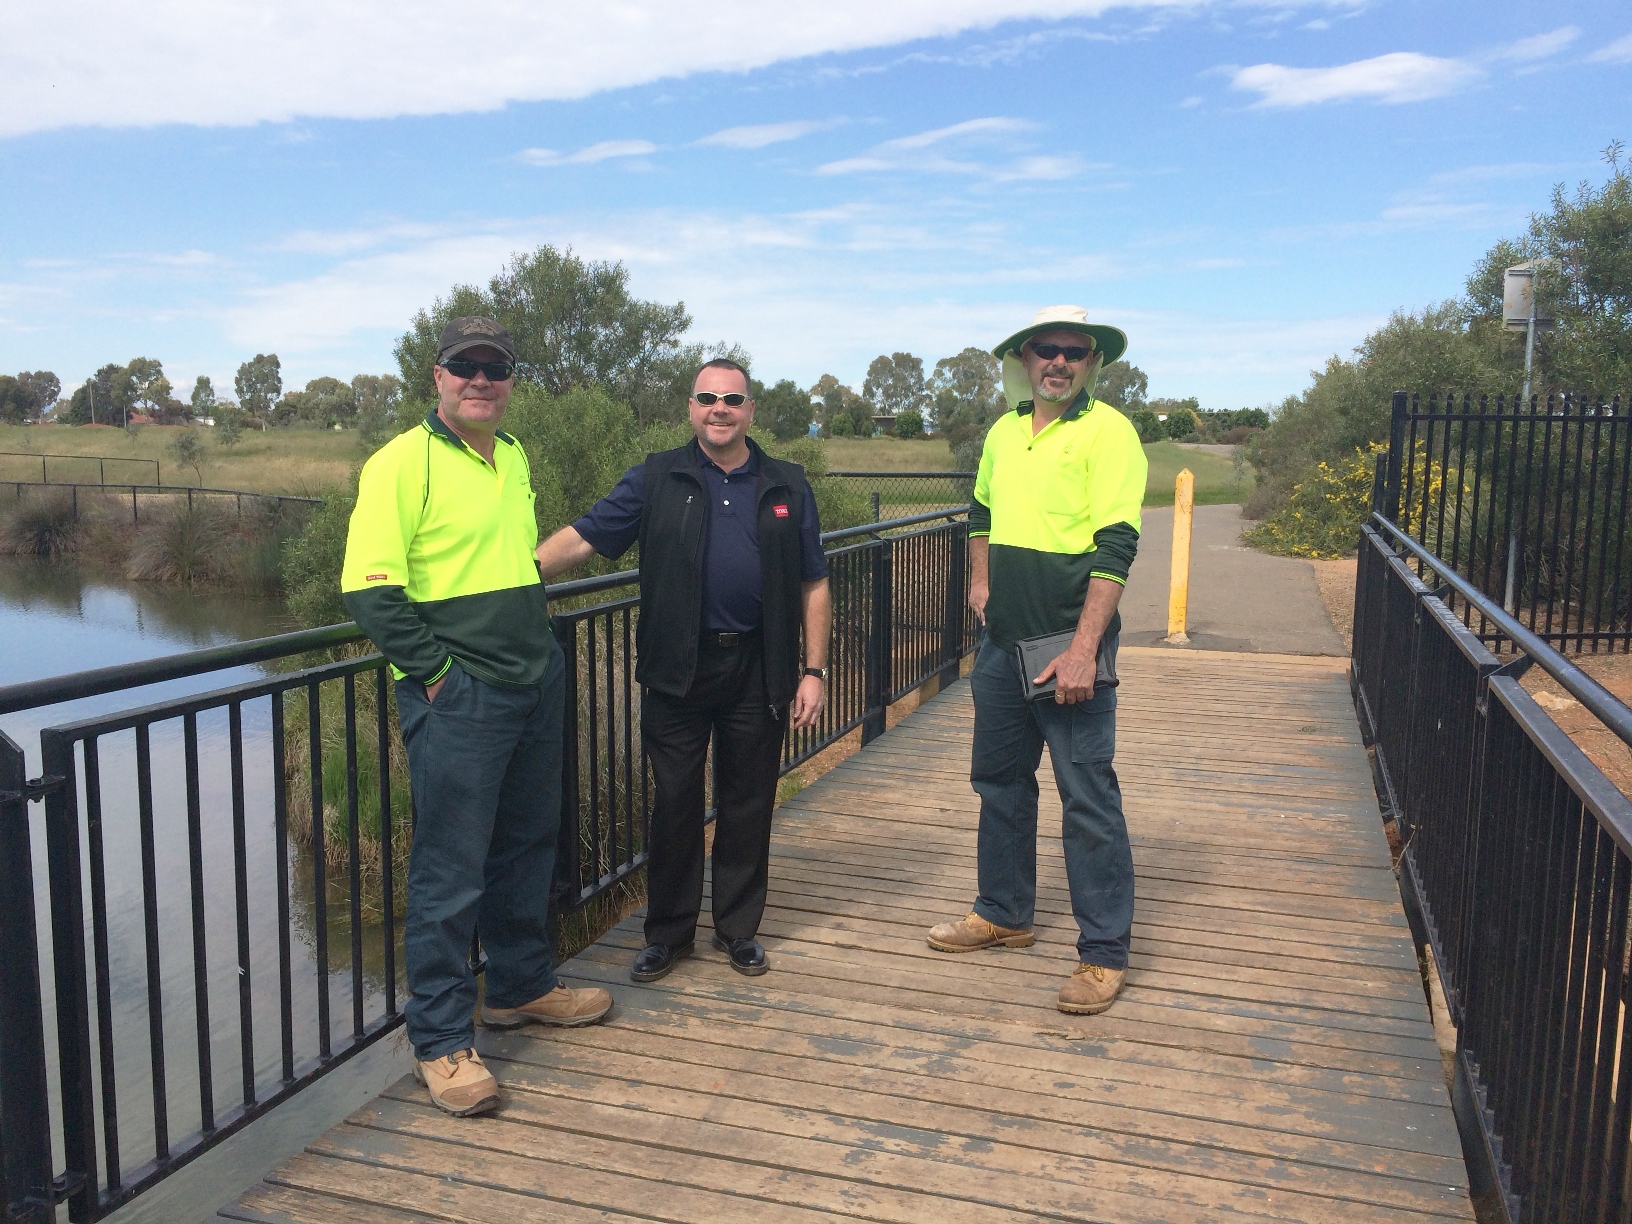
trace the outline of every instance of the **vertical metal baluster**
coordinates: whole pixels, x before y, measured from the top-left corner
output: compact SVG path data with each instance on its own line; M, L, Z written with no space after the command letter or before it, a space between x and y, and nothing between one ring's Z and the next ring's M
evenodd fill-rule
M192 937L199 1097L203 1131L207 1134L214 1130L212 1039L209 1015L209 987L201 838L202 820L199 777L197 726L196 713L189 712L183 715L184 752L189 872L192 918Z
M271 694L271 728L274 846L275 897L277 913L276 924L279 970L280 1041L282 1080L286 1086L294 1080L290 898L288 850L288 814L285 739L285 703L287 690Z
M1553 395L1547 397L1546 428L1543 437L1543 467L1538 512L1539 522L1538 547L1546 547L1549 488L1554 485L1561 491L1563 482L1564 456L1568 435L1568 417L1555 417ZM1558 564L1557 549L1561 510L1555 505L1552 514L1552 543L1546 557L1547 588L1545 594L1537 587L1537 600L1546 600L1541 633L1545 637L1551 626L1552 607L1556 599ZM1551 450L1555 423L1559 433L1559 473L1555 482ZM1535 630L1535 609L1533 609L1531 629ZM1554 502L1560 501L1561 493L1555 490Z
M1609 1041L1601 1074L1614 1088L1613 1110L1608 1117L1604 1156L1600 1177L1599 1204L1595 1219L1602 1224L1623 1219L1627 1206L1628 1154L1632 1149L1632 1040L1627 1039L1625 1027L1632 1010L1627 1005L1628 978L1626 968L1632 948L1628 943L1628 918L1627 861L1621 855L1620 872L1621 888L1615 914L1621 936L1611 942L1610 1007L1606 1015L1606 1035ZM1607 1088L1602 1099L1609 1100Z
M1581 536L1580 596L1576 601L1577 630L1575 647L1578 653L1584 648L1585 620L1590 602L1588 594L1594 534L1592 529L1596 504L1598 467L1601 438L1602 413L1594 411L1592 425L1592 439L1588 469L1583 530ZM1576 473L1576 505L1572 507L1572 541L1571 556L1573 561L1576 524L1581 523L1582 513L1579 508L1581 472L1578 462ZM1582 433L1586 433L1586 421L1582 421ZM1567 609L1564 628L1568 627Z
M109 1190L118 1189L121 1183L121 1164L119 1152L116 1068L114 1043L104 838L98 739L92 735L83 742L88 857L91 893L92 931L104 1148Z
M589 784L589 810L591 853L591 884L597 884L603 878L600 815L601 796L599 696L597 692L598 654L597 648L596 617L586 617L587 643L587 673Z
M256 1102L256 1073L254 1057L252 980L250 942L247 858L246 801L244 777L241 703L234 701L228 706L230 767L237 949L238 991L243 1102L246 1108Z
M379 804L379 825L381 852L383 967L385 983L385 1013L390 1017L396 1015L396 967L394 897L394 869L392 843L391 732L387 667L382 665L375 669L376 695Z
M615 872L621 861L618 842L619 823L617 816L619 797L617 758L617 714L614 637L613 631L614 613L609 611L602 617L606 641L604 665L604 680L606 711L607 812L608 858L608 872Z
M152 1098L153 1102L155 1158L161 1161L169 1160L169 1143L163 1019L162 981L157 906L157 882L151 759L148 724L144 722L135 727L137 763L138 812L141 860Z
M357 746L355 673L348 672L343 678L345 747L347 776L347 811L348 867L353 1039L361 1041L364 1031L364 1004L365 988L363 970L360 824Z
M1451 436L1453 424L1459 428L1456 443L1456 484L1452 514L1451 539L1448 555L1451 568L1461 573L1460 541L1463 501L1467 460L1466 450L1471 398L1468 394L1463 393L1461 414L1453 421L1451 417L1452 397L1447 397L1447 413L1444 472L1444 501L1452 502L1452 491L1449 486L1451 467ZM1443 531L1440 538L1443 545Z
M1547 396L1547 434L1552 437L1552 423L1559 420L1559 477L1554 482L1554 492L1552 508L1552 555L1547 576L1547 611L1542 623L1542 634L1552 646L1552 611L1559 602L1559 536L1563 528L1563 486L1568 477L1568 450L1570 446L1570 398L1563 399L1563 415L1556 419L1552 413L1552 398Z
M1612 597L1618 604L1627 594L1625 583L1627 579L1625 541L1629 506L1628 491L1632 484L1632 417L1632 401L1625 406L1628 411L1624 413L1618 395L1615 400L1615 424L1622 455L1621 474L1621 494L1617 518L1617 529L1614 576L1611 583ZM1623 650L1632 652L1632 615L1628 616L1625 629L1620 631ZM1612 630L1616 609L1612 605L1610 614ZM1615 644L1612 638L1611 651Z
M1563 650L1568 631L1571 590L1574 567L1574 552L1579 505L1580 482L1586 427L1584 415L1575 420L1575 449L1572 464L1567 457L1567 449L1562 439L1559 454L1561 470L1557 490L1557 506L1559 518L1555 525L1555 551L1562 560L1563 576L1561 587L1549 607L1548 627L1551 631L1553 605L1560 605L1560 632L1555 646ZM1579 407L1570 396L1565 396L1563 423L1567 439L1571 419L1568 411L1572 405ZM1563 551L1557 552L1558 539L1567 521L1568 531ZM1566 482L1569 486L1570 507L1567 516L1564 511L1564 496Z
M1486 507L1486 526L1483 535L1483 559L1482 576L1475 579L1484 593L1491 594L1490 581L1491 563L1497 547L1494 535L1494 509L1497 498L1498 477L1495 465L1496 455L1500 453L1502 426L1499 418L1495 423L1495 435L1491 451L1490 488L1484 489L1487 424L1491 405L1487 396L1481 395L1479 402L1479 419L1475 448L1475 472L1472 509L1470 518L1469 577L1474 578L1474 559L1479 550L1479 513L1482 496ZM1479 634L1483 637L1487 630L1487 622L1481 612Z
M314 888L314 953L316 962L319 1045L320 1057L326 1061L331 1055L330 989L327 908L325 806L323 786L323 765L319 681L307 684L309 773L311 818L311 853Z
M1548 1114L1544 1141L1537 1151L1535 1161L1538 1209L1556 1212L1552 1171L1561 1159L1569 1112L1559 1106L1565 1071L1573 1062L1575 1048L1567 1029L1566 1020L1579 971L1572 957L1574 907L1581 896L1582 860L1592 853L1583 836L1582 811L1560 776L1548 768L1553 790L1551 820L1563 828L1564 852L1548 885L1550 926L1546 957L1550 980L1537 1037L1545 1049L1539 1099Z
M624 744L625 843L628 863L633 861L637 852L634 810L635 806L635 743L633 697L634 654L632 647L631 622L632 608L626 605L622 613Z
M1603 1206L1603 1177L1609 1152L1604 1148L1611 1121L1614 1056L1620 1016L1628 904L1629 860L1601 828L1601 857L1608 863L1607 887L1600 912L1604 920L1594 947L1602 988L1596 1011L1597 1023L1596 1042L1584 1043L1591 1080L1586 1096L1592 1104L1592 1116L1581 1146L1583 1168L1581 1218L1598 1218Z
M1411 534L1410 522L1414 496L1418 425L1420 418L1418 410L1419 402L1417 395L1413 394L1410 399L1408 422L1408 431L1400 458L1403 474L1403 488L1399 509L1400 521L1398 525L1406 534Z
M1604 618L1604 599L1611 552L1611 512L1615 499L1617 445L1620 423L1613 406L1607 418L1608 442L1607 453L1604 459L1605 477L1601 523L1598 554L1599 570L1598 582L1590 601L1594 630L1592 637L1592 653L1597 654L1602 641L1608 650L1613 650L1612 627ZM1601 406L1599 424L1602 428L1605 417ZM1595 458L1597 442L1595 437Z

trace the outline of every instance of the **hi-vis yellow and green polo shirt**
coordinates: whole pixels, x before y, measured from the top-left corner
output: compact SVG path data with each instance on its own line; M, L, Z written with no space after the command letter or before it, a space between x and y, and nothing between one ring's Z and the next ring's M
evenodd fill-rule
M1002 647L1011 649L1018 640L1073 630L1081 614L1091 576L1125 583L1136 552L1148 463L1133 424L1116 408L1082 393L1062 415L1033 437L1030 401L998 418L987 433L975 487L969 533L989 536L989 595L985 613L989 636ZM1121 627L1118 613L1106 632L1114 635Z
M346 608L391 663L398 679L406 675L427 684L441 677L455 658L468 673L502 687L528 688L542 681L552 644L546 597L534 556L538 536L528 462L520 445L503 431L497 433L492 467L464 442L433 412L420 426L393 439L372 456L362 468L357 501L350 522L341 586Z

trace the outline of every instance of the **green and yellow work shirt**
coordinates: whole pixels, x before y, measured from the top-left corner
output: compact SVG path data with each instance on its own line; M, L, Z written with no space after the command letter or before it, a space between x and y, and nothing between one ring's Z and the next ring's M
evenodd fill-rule
M552 643L546 596L534 554L539 539L528 462L519 442L498 431L491 466L433 413L420 425L387 443L364 464L349 529L341 585L347 609L392 664L394 674L429 684L440 678L454 659L472 675L502 687L527 688L542 682Z
M1076 627L1093 576L1125 584L1137 548L1148 463L1134 426L1116 407L1090 398L1083 392L1062 415L1033 436L1032 404L1025 401L993 423L984 442L970 518L970 534L989 537L989 594L985 612L988 633L999 645L1010 649L1019 640L1067 631ZM1119 613L1108 628L1108 635L1120 632Z

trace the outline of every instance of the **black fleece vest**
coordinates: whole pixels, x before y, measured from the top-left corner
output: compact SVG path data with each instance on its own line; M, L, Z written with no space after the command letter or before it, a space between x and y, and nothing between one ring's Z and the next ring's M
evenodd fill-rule
M703 553L708 525L709 500L706 484L699 469L700 448L694 440L682 447L648 455L644 465L644 495L639 539L641 608L637 629L637 682L669 696L684 696L695 675L702 616ZM802 466L772 459L749 440L758 460L756 513L762 582L764 680L768 704L781 708L792 700L801 678L802 577L800 538L807 483Z

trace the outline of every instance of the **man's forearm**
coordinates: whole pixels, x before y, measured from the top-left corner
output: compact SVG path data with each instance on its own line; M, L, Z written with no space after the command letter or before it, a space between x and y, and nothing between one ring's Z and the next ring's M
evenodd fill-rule
M1098 646L1116 611L1124 589L1122 584L1110 579L1090 578L1087 593L1075 632L1075 638L1093 651L1097 651Z
M805 666L816 668L826 667L832 620L830 590L828 580L824 578L815 582L805 583L802 590Z
M970 536L968 543L969 577L972 586L984 586L988 584L989 536Z
M596 550L570 525L559 530L538 546L535 553L543 580L548 581L587 562Z
M344 602L356 621L385 657L400 670L422 683L429 684L439 678L447 669L451 656L426 627L401 587L390 586L343 593Z

